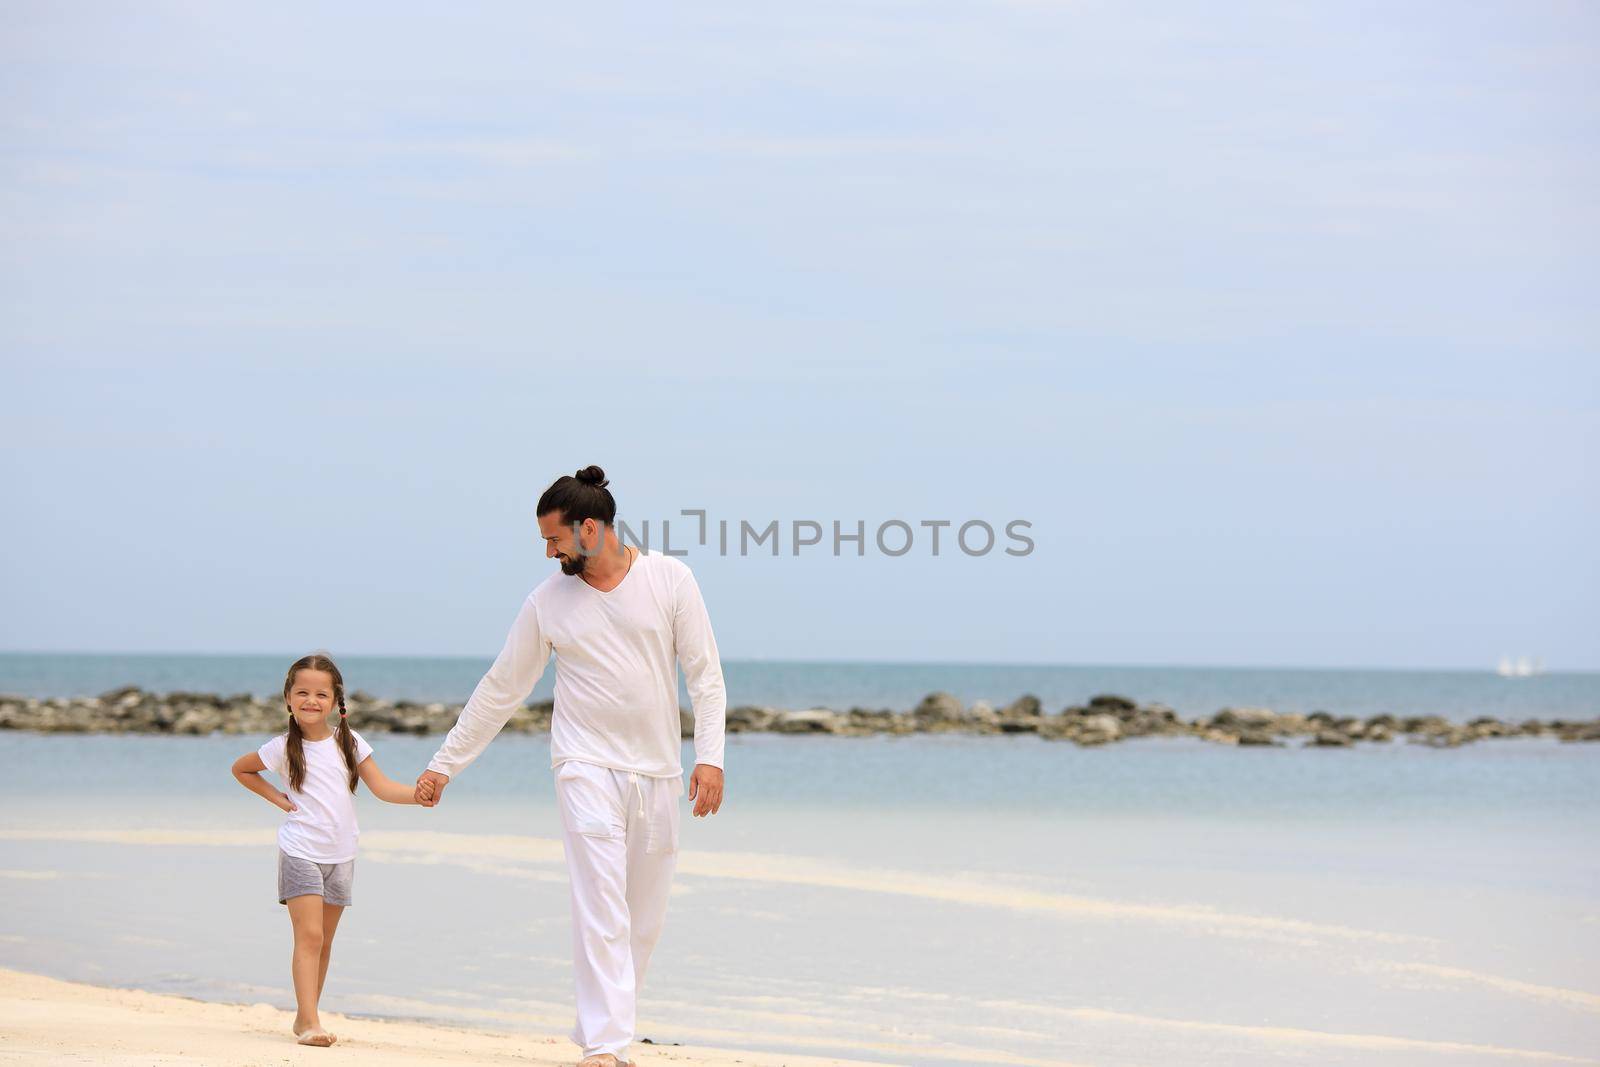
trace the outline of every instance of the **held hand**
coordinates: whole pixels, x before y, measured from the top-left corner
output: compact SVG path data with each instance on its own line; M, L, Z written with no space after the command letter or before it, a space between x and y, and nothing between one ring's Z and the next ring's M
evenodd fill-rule
M429 770L422 773L417 779L414 794L415 800L419 805L429 807L436 806L442 798L442 794L450 776Z
M717 813L722 802L724 786L724 773L722 769L706 764L697 764L692 772L688 796L694 802L693 815L699 817Z
M286 812L292 813L298 811L297 807L287 795L283 793L279 793L276 800L274 801L276 805Z

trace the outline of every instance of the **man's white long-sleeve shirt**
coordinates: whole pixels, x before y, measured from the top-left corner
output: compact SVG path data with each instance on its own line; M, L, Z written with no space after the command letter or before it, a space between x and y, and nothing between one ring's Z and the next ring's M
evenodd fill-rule
M619 585L604 593L578 577L558 572L541 583L526 597L497 660L477 686L428 768L454 777L480 754L532 691L554 650L557 662L551 735L552 767L572 759L652 777L682 777L677 665L682 663L694 713L694 744L697 763L723 766L726 694L718 652L703 599L691 571L680 559L640 550Z

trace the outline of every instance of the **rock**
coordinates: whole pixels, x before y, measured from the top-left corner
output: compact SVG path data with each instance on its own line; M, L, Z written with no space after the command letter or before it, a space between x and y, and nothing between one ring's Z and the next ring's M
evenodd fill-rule
M998 731L1004 733L1021 733L1038 732L1045 720L1041 718L1014 718L1000 720L997 725Z
M1453 725L1441 716L1431 715L1429 716L1415 716L1404 719L1401 724L1402 732L1409 734L1417 734L1446 733L1454 729Z
M130 707L139 704L145 695L140 687L129 685L103 693L98 699L104 705L120 707Z
M1273 729L1277 726L1278 716L1272 709L1253 707L1245 707L1237 708L1229 707L1223 709L1213 716L1211 722L1214 726L1230 728L1237 732L1248 730L1260 731Z
M1562 742L1577 742L1600 741L1600 718L1594 721L1565 724L1556 734Z
M1036 696L1025 694L1003 708L997 713L995 722L999 731L1005 733L1015 733L1038 732L1044 720L1042 703Z
M980 700L973 703L966 711L963 717L963 722L979 728L981 732L994 732L999 726L999 715L989 702Z
M1122 725L1114 714L1101 713L1087 716L1044 720L1039 727L1039 733L1044 737L1070 740L1082 746L1091 746L1117 741L1122 735Z
M1007 715L1003 708L989 732L1009 734L1036 733L1045 729L1048 723L1061 721L1042 714L1033 716L1021 715Z
M1121 736L1126 738L1155 735L1170 735L1187 732L1187 726L1180 721L1175 711L1165 705L1153 704L1126 711L1119 716Z
M1243 730L1238 733L1238 746L1281 747L1282 743L1274 738L1266 729L1257 728Z
M1445 728L1421 732L1411 738L1411 742L1425 744L1431 747L1457 747L1474 739L1472 733L1463 727L1446 724Z
M1126 697L1112 694L1100 694L1091 698L1088 703L1088 707L1098 712L1108 712L1115 714L1132 711L1137 707L1136 702Z
M727 711L725 720L727 731L731 733L767 730L779 713L772 708L752 706L738 706Z
M148 719L153 709L153 705L142 701L128 699L114 704L102 704L102 708L109 717L119 723L121 728L136 727Z
M1037 718L1043 715L1042 703L1039 698L1031 694L1024 694L1000 710L999 714L1001 719L1022 719Z
M873 709L851 708L847 716L847 721L852 733L892 732L898 719L906 719L908 729L914 729L915 724L906 716L900 716L887 709Z
M840 717L836 712L826 709L811 709L800 711L786 711L779 713L771 728L776 732L788 734L803 733L836 733L840 726Z
M963 704L954 696L946 692L937 692L927 695L912 713L919 726L924 727L951 725L962 721L964 713Z
M1036 732L1040 738L1048 740L1057 740L1064 739L1068 736L1071 729L1071 720L1058 716L1056 717L1042 717L1036 727Z
M375 704L354 714L358 730L363 728L373 730L386 729L393 730L402 718L393 706L385 704Z
M174 733L192 735L208 735L220 729L223 722L221 713L214 708L192 708L178 717L171 728Z
M1315 747L1351 747L1354 743L1351 737L1339 731L1330 729L1322 729L1317 732L1309 744Z
M692 739L694 735L695 720L691 710L680 708L680 738L685 739Z

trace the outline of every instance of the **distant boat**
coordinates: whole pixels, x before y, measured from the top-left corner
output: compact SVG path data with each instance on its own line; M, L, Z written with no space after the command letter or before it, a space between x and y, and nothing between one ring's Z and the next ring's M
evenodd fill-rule
M1510 656L1502 656L1496 672L1503 677L1528 677L1543 673L1543 665L1541 660L1536 657L1531 659L1526 656L1517 657L1514 661Z

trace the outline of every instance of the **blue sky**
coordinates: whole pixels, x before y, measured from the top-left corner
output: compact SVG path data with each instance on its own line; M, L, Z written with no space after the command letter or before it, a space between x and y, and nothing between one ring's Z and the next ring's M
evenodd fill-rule
M525 591L545 575L532 506L551 478L592 462L606 467L626 517L659 520L691 507L736 520L1029 520L1032 555L731 558L691 553L727 658L1487 667L1504 653L1540 655L1552 669L1600 669L1600 377L1599 16L1585 5L1124 5L1020 3L624 6L598 11L486 5L463 11L386 6L10 5L0 51L0 383L8 397L0 648L493 654Z

